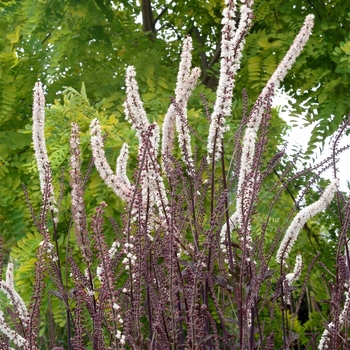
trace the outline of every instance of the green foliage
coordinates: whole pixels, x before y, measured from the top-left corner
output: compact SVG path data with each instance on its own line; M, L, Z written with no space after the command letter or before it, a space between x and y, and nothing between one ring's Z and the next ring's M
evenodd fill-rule
M171 3L161 0L151 2L153 17L157 20L154 39L150 40L149 33L145 33L141 24L136 21L142 10L137 1L107 2L90 0L84 1L47 1L17 0L0 3L0 63L1 84L0 89L0 139L6 142L0 142L0 174L1 180L0 227L9 243L24 236L25 229L16 218L20 217L23 207L17 183L29 184L32 180L29 172L33 169L28 121L31 114L32 88L38 79L44 82L48 88L47 101L56 105L55 99L61 96L63 86L71 86L78 91L84 81L90 103L99 110L110 114L110 123L118 127L120 136L124 133L122 104L125 66L130 64L136 67L142 96L147 105L147 111L151 120L161 121L169 102L169 96L173 93L179 57L179 44L188 33L194 37L194 64L202 67L204 84L215 90L215 77L219 57L216 53L220 38L222 1L193 1L183 0ZM258 0L255 6L255 23L248 38L235 95L236 106L232 112L236 121L241 118L241 89L247 88L249 100L254 101L273 70L289 47L306 14L312 12L317 16L314 34L292 72L284 82L284 87L297 99L294 116L299 116L306 106L310 110L304 119L306 123L318 122L309 145L309 155L315 149L316 144L334 132L348 110L348 35L346 31L350 10L346 3L338 1L322 5L317 3L308 8L301 2L270 1ZM68 150L57 146L54 157L55 165L63 164ZM196 94L191 104L195 110L200 110L200 100ZM210 102L214 100L206 88L205 94ZM205 125L198 125L199 134L205 129ZM76 118L67 111L67 117L72 121ZM17 229L12 233L14 222L18 223ZM17 193L16 197L10 196L11 191ZM307 100L305 107L300 103Z
M18 241L16 245L12 247L11 252L11 256L17 264L16 273L15 283L18 290L24 301L29 304L32 292L34 280L33 272L34 270L34 265L37 260L36 255L39 244L42 240L42 236L38 232L34 231L33 233L29 232L25 237Z

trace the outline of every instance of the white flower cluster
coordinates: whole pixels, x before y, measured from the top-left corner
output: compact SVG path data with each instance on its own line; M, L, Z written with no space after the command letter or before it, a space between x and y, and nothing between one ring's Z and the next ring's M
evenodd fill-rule
M2 311L0 309L0 331L10 340L17 346L21 348L28 348L29 350L29 345L27 340L10 328L5 321L4 316Z
M227 252L227 246L224 244L227 240L227 224L224 224L222 227L220 234L220 247L222 252L225 253ZM233 220L232 216L229 220L230 228L231 231L234 226L235 228L236 222L236 220Z
M252 128L255 133L258 131L263 114L266 107L266 103L263 103L267 100L267 96L272 93L270 92L276 90L279 86L281 82L285 77L288 71L292 66L302 51L309 38L311 34L314 23L314 15L310 14L305 18L303 25L290 48L265 86L253 108L248 125L248 127Z
M312 32L312 29L314 25L314 14L308 14L305 19L302 27L290 48L277 68L266 85L263 91L265 95L272 85L276 90L277 89L289 70L296 60L296 58L300 55Z
M116 176L123 181L126 185L126 186L131 187L130 181L129 180L127 176L126 170L127 162L129 154L129 148L127 144L123 142L123 145L120 151L120 153L117 159L116 166Z
M33 111L33 140L35 155L37 163L39 174L41 192L44 193L45 185L45 170L44 168L46 164L49 164L49 160L47 152L44 131L45 117L45 113L44 109L45 105L45 99L43 91L41 82L37 82L34 88Z
M118 196L124 200L129 201L131 194L132 189L130 184L126 183L123 178L121 178L114 174L107 161L103 147L103 141L101 133L101 129L99 121L95 118L90 125L91 131L91 137L90 142L94 159L95 165L101 177L104 181L116 194Z
M294 268L293 272L286 275L286 279L289 285L293 282L298 280L300 277L302 270L302 258L301 254L297 254Z
M111 247L108 252L108 256L107 257L109 260L113 258L117 252L117 248L121 247L120 246L120 244L118 241L114 241ZM104 274L105 273L104 268L102 263L101 263L97 266L96 271L96 275L100 282L103 283L105 277ZM88 271L86 268L85 273L85 275L88 279Z
M120 314L118 314L117 317L118 322L122 324L123 324L123 320Z
M118 248L120 247L120 243L118 241L114 241L110 249L109 250L109 256L111 260L115 255L117 251L117 247Z
M249 205L250 198L249 191L253 186L252 169L253 162L253 158L255 153L255 145L257 129L248 125L245 132L243 139L243 144L239 176L238 180L238 184L236 202L236 212L232 219L234 220L236 218L237 223L241 226L243 226L244 216L243 212L245 205Z
M194 167L192 155L191 142L190 134L187 117L187 106L188 100L192 92L195 87L201 73L198 67L191 69L192 59L191 52L193 48L192 42L192 38L188 36L184 41L181 56L175 92L175 101L170 105L165 117L162 130L162 153L163 167L166 168L167 164L167 155L171 154L174 146L174 126L175 124L178 135L178 139L183 160L186 165L186 168L189 175L192 176Z
M100 282L104 281L103 280L103 276L104 270L102 266L102 264L99 264L96 269L96 274Z
M47 234L44 240L42 240L39 244L39 246L43 247L43 250L53 262L58 261L58 257L55 250L54 249L54 245L51 243L49 235Z
M343 326L345 317L349 314L350 308L350 295L349 291L345 291L345 301L343 309L340 315L339 316L339 326L341 327ZM318 346L318 350L325 350L329 349L329 347L327 343L327 341L330 335L330 331L328 329L329 329L331 330L334 326L334 322L332 322L328 324L328 328L327 330L326 328L323 333L320 341Z
M124 251L126 255L126 256L121 263L125 265L125 269L128 270L130 269L130 264L133 266L135 265L137 259L137 255L133 253L133 251L134 245L131 243L125 243L124 247ZM129 262L130 260L130 263Z
M30 320L27 308L23 300L15 290L14 286L13 263L9 262L7 267L6 274L6 281L2 280L0 283L0 290L6 295L10 302L13 306L23 326L23 327L27 327ZM28 346L28 342L24 338L9 327L4 318L2 311L0 309L0 331L7 337L12 341L13 341L15 345L19 347L23 347Z
M240 20L237 30L234 18L236 18L235 1L226 1L227 6L224 10L222 24L223 24L221 46L221 55L220 76L216 95L216 99L210 125L207 148L208 154L208 162L212 161L217 161L221 155L222 147L221 143L225 133L228 129L225 117L231 115L231 109L235 76L240 67L240 63L246 35L251 25L252 17L251 1L248 1L240 7Z
M50 195L49 199L51 208L56 215L55 216L54 220L57 225L57 221L58 222L56 202L54 196L54 189L51 180L51 169L47 151L46 146L44 131L45 119L45 99L43 90L41 82L37 82L34 87L33 106L32 116L33 118L33 129L32 133L35 155L36 160L39 174L40 186L42 194L48 189L50 191ZM47 181L48 179L50 179L48 184Z
M148 218L148 222L150 227L152 227L154 219L152 209L154 205L158 208L160 217L164 217L164 215L170 213L167 213L168 205L168 200L163 179L160 173L160 167L158 161L155 157L155 153L151 152L146 156L146 164L144 164L141 170L140 183L142 194L142 211L141 215L140 220L146 220L147 214L147 207L151 208L151 214Z
M297 214L288 228L286 233L281 243L276 255L276 259L277 263L285 264L292 247L298 236L300 231L304 225L307 221L309 219L324 210L328 206L332 199L334 194L337 190L338 185L340 180L334 179L327 187L321 196L319 200L304 208Z
M119 330L117 330L116 338L119 339L121 344L124 345L125 343L125 335L122 335L121 331Z
M92 297L94 296L95 292L96 291L89 289L91 288L87 288L87 295L88 295Z
M290 284L291 286L291 283L299 279L302 271L302 258L301 254L297 254L294 268L293 272L290 273L285 276L285 282L289 288ZM291 305L291 292L288 287L286 293L283 296L284 302L289 305Z
M163 179L160 175L160 168L157 157L159 146L159 129L158 125L149 123L148 119L138 92L138 86L135 77L136 73L134 67L130 66L126 72L126 91L127 97L124 105L126 117L132 124L132 128L136 130L136 134L139 140L139 160L141 169L140 180L139 184L142 192L141 201L138 205L141 210L141 215L138 219L142 221L147 219L147 223L149 227L153 226L154 221L153 212L155 205L158 209L159 216L164 218L164 215L168 215L168 202ZM105 183L122 199L129 203L131 200L134 189L126 175L126 167L128 156L128 146L124 143L117 161L116 169L116 173L114 174L107 161L103 147L103 142L101 134L101 128L97 119L94 119L90 126L91 128L91 146L94 158L95 165ZM133 212L139 212L137 208L133 208Z
M141 168L140 183L142 194L141 198L142 202L140 206L141 210L141 216L138 220L143 221L148 215L147 223L148 227L152 227L154 223L153 207L156 206L159 212L159 216L163 217L168 214L168 201L164 184L163 179L160 174L160 167L157 158L159 147L159 141L160 137L158 125L149 123L138 91L138 86L135 77L136 75L134 67L131 66L127 68L125 81L127 97L124 105L126 117L132 124L132 128L136 130L136 134L139 139L139 159ZM152 210L149 212L149 207Z
M121 333L118 329L117 331L117 336L116 334L117 339L121 339L120 340L124 339L124 343L122 342L123 345L125 342L125 336L121 335ZM115 303L113 303L113 306L112 306L115 311L119 311L121 307L120 306L119 304ZM120 324L123 324L123 320L121 315L119 314L117 314L117 319Z
M141 155L140 149L143 145L141 144L144 139L144 135L148 130L151 125L148 120L146 113L144 109L142 101L139 94L137 81L135 80L136 74L135 68L133 66L129 66L126 71L125 86L126 84L126 99L123 105L126 117L127 120L131 123L132 127L136 132L136 136L137 136L140 142L139 147L139 152ZM152 134L150 138L150 146L157 157L158 152L160 135L159 134L159 129L158 125L154 124L154 128Z
M138 85L135 78L136 74L135 68L132 66L128 66L126 72L126 77L125 81L126 89L126 99L123 105L124 107L126 118L132 125L132 129L136 129L136 134L139 140L142 141L142 132L146 132L150 125L146 113L144 109L143 104L138 91Z

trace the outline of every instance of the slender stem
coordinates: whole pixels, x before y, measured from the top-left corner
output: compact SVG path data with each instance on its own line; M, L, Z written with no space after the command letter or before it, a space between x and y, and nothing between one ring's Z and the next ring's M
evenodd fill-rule
M193 183L191 176L187 176L189 177L190 187L190 196L191 200L192 210L193 220L192 218L194 233L194 241L197 253L198 251L199 253L199 242L197 228L196 216L195 207L195 197Z
M146 289L146 296L148 313L149 329L150 339L154 338L153 337L153 329L152 314L151 309L150 296L149 287L147 284ZM146 271L149 271L150 266L149 268L148 260L146 260ZM154 347L152 345L151 350L153 350Z
M53 234L55 245L56 252L58 260L57 261L57 268L59 272L59 279L62 286L63 288L63 282L61 266L59 254L58 234L57 229L57 225L55 220L55 216L53 211L51 208L51 216L53 224L53 228L54 234ZM65 301L66 312L67 326L68 347L68 350L72 350L71 339L71 315L68 298L68 292L66 295L62 295L62 299L63 297ZM67 264L68 266L68 261ZM67 283L66 286L67 288Z
M231 270L233 270L234 266L233 265L233 258L234 260L232 249L231 241L230 226L228 208L228 201L227 194L225 201L224 200L225 210L225 216L226 224L227 230L226 228L227 233L226 237L229 254L229 261ZM224 147L223 141L222 139L222 158L221 156L222 169L223 189L227 191L227 183L225 171Z
M261 349L264 350L264 346L263 337L261 326L260 319L258 311L257 299L258 298L254 297L254 306L256 314L256 315L258 326L259 333L261 345Z
M284 298L283 289L283 280L281 280L281 302L282 320L282 327L283 337L284 349L287 349L286 344L286 333L285 316L284 307L283 296Z

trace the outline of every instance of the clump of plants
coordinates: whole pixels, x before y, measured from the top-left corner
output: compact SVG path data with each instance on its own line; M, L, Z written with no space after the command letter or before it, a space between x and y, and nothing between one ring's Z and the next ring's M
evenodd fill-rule
M135 69L129 66L126 71L126 98L124 104L125 115L135 133L138 143L136 166L130 170L129 147L124 142L113 170L104 149L108 137L96 117L90 123L90 144L92 160L83 172L79 125L72 122L70 141L70 225L60 225L59 195L57 195L45 139L45 100L41 83L35 84L33 108L33 141L42 198L40 212L36 213L30 201L30 193L25 192L32 219L40 236L33 272L33 292L28 306L16 291L13 262L9 261L0 288L9 301L0 313L1 349L155 349L289 349L294 348L345 349L348 343L348 327L350 303L348 230L350 217L349 202L338 190L339 181L336 168L337 156L348 147L339 148L338 143L348 125L347 121L342 125L334 139L332 156L321 163L296 173L293 161L286 161L283 147L267 161L272 96L309 39L313 24L313 16L309 15L291 47L249 112L245 92L241 123L237 130L230 130L226 119L231 116L234 84L238 76L244 41L253 20L252 1L245 1L237 11L235 1L227 0L223 16L220 76L213 109L202 95L208 126L207 140L195 133L187 114L187 104L200 76L200 70L191 66L192 39L188 36L183 44L176 88L161 128L148 120L138 89ZM309 295L313 271L322 253L313 254L306 267L303 261L304 251L298 252L295 245L308 221L328 208L336 196L339 223L334 243L334 273L325 266L322 276L329 299L325 307L316 297L309 302L308 320L325 315L324 324L300 323L300 311ZM113 229L113 237L106 235L105 211L107 204L103 201L95 208L93 216L89 217L84 197L91 173L97 171L107 187L123 202L124 208L118 218L110 217L108 223ZM320 174L329 167L334 167L334 179L310 202L308 196ZM290 188L301 177L305 183L292 205L278 218L274 213L274 209L283 207ZM54 312L50 306L52 298L56 298L65 316L58 326L54 322Z

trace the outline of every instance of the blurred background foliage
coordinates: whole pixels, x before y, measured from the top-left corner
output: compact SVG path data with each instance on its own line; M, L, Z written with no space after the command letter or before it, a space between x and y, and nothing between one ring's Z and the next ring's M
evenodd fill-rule
M70 123L74 121L80 125L85 170L91 156L89 148L89 124L93 118L98 117L107 135L106 144L107 156L113 168L123 142L127 142L134 151L138 148L133 131L125 120L122 104L125 98L124 73L127 65L135 65L141 94L150 120L161 123L174 91L181 45L185 36L191 35L194 41L193 64L202 68L202 83L195 91L189 105L190 124L198 134L205 139L208 127L199 93L205 94L211 108L214 101L219 68L221 17L223 1L180 0L173 2L162 0L124 0L120 1L98 0L4 0L0 4L0 228L4 241L5 259L10 251L21 267L17 279L28 272L26 262L34 262L37 239L35 228L30 225L30 216L26 207L21 184L26 184L34 208L38 209L40 194L36 165L33 156L31 133L32 88L37 80L42 81L46 89L47 111L46 131L47 143L57 189L60 185L61 167L68 168ZM310 41L283 83L284 90L297 101L293 105L293 115L298 119L305 110L304 123L315 125L306 156L310 156L324 140L335 132L349 110L350 36L350 2L315 0L256 0L255 5L255 20L247 40L241 67L236 82L232 119L228 121L233 131L239 125L242 114L242 89L246 88L250 107L287 51L307 14L315 14L315 26ZM323 251L322 259L327 265L333 248L319 243L331 241L335 234L335 220L327 214L321 214L310 225L298 243L298 249L303 250L311 241L314 248L305 252L307 261L319 250ZM103 184L95 170L91 176L85 197L88 214L91 215L97 203L104 199L108 204L107 215L118 219L125 208ZM273 156L282 143L287 127L274 110L267 159ZM62 207L60 228L63 244L69 230L69 179L66 171L62 181L65 186ZM295 204L287 192L272 217L277 219ZM306 179L301 178L289 190L295 198ZM25 298L30 296L27 282L19 286L19 292ZM263 215L269 204L267 195L261 205L258 213ZM310 203L318 198L317 191L312 192L303 204ZM130 170L136 163L136 153L131 151ZM271 174L266 186L274 184L277 175ZM320 279L315 278L315 293L319 293ZM199 152L204 151L206 145L198 140ZM226 153L226 163L230 161L230 154Z

